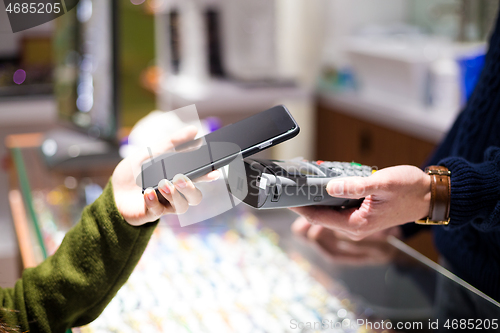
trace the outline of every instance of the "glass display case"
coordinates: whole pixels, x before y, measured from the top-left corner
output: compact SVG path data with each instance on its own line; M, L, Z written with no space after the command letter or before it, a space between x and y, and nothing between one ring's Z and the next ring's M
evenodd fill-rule
M467 325L482 325L484 330L498 328L500 311L499 303L463 281L448 270L420 254L395 237L390 237L384 242L344 242L329 251L313 246L305 240L291 234L290 225L297 215L288 210L257 211L242 205L210 220L181 228L176 216L163 217L141 260L129 279L98 319L84 327L75 328L73 332L239 332L366 332L447 331ZM10 144L13 161L10 194L21 193L21 200L10 200L15 223L21 223L23 214L28 241L19 239L20 244L26 244L34 254L34 264L55 251L69 228L78 221L82 208L97 198L113 169L64 172L47 169L40 158L37 144L20 146ZM464 320L470 317L475 320L472 324Z

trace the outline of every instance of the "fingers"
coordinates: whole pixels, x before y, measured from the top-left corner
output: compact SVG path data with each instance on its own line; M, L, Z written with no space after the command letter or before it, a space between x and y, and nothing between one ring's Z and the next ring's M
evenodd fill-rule
M311 226L311 225L304 216L299 216L294 222L291 226L291 229L293 233L299 236L304 236L304 238L307 234L307 232Z
M190 206L198 205L202 199L202 194L200 190L194 186L193 182L189 178L180 174L175 176L171 182L166 179L161 180L158 185L158 190L162 197L158 198L156 191L151 188L146 189L144 193L144 198L147 210L147 215L154 219L156 219L165 214L171 213L182 214L186 212ZM218 177L218 172L205 175L206 179L213 179Z
M189 206L187 201L170 181L163 179L158 183L158 188L162 196L166 199L173 209L173 213L182 214L186 212Z
M337 211L329 207L317 206L310 206L306 207L294 207L290 209L298 214L303 216L309 223L314 224L320 224L329 227L337 227L340 229L346 229L342 227L348 223L349 216L347 212L351 210Z
M165 214L169 212L173 212L173 208L164 206L160 203L156 194L155 190L151 188L147 188L144 193L144 198L146 205L147 210L146 215L151 221L155 220Z
M188 142L194 139L198 131L198 129L194 126L190 125L180 130L175 133L167 140L158 144L153 147L153 155L155 156L160 155L169 151L184 143Z
M333 234L331 230L327 229L320 225L311 225L311 226L308 230L306 235L309 240L315 241L319 243L322 240L330 241L330 242L334 240L333 238ZM327 239L325 239L325 236L327 236Z
M376 181L373 177L346 177L344 178L331 180L327 185L326 189L329 195L335 197L350 198L357 199L362 198L375 193L378 188Z
M360 251L359 242L345 241L337 239L337 233L320 225L310 225L306 233L306 238L310 241L318 245L321 250L335 262L341 264L359 264L363 263L367 260L368 256L364 251Z
M359 264L382 263L388 261L393 255L385 241L386 236L380 234L369 236L372 231L368 228L365 228L366 223L360 223L359 210L355 209L336 211L327 207L314 206L310 207L296 207L290 209L302 215L292 224L292 230L294 233L304 237L315 244L324 252L332 258L335 262L345 264ZM384 235L390 232L385 230ZM357 242L365 238L366 237L365 241Z
M367 236L366 232L367 221L359 214L359 210L354 208L337 211L329 207L319 206L309 206L307 207L295 207L289 209L305 217L309 223L321 225L329 229L340 231L346 234L350 238L354 240L359 240Z
M169 138L160 142L157 142L150 147L145 147L140 149L136 158L140 164L149 159L158 157L158 156L173 150L177 146L194 139L198 131L198 129L194 126L190 125L182 129L175 133Z
M325 238L326 232L330 233L330 236L333 236L333 231L325 228L319 225L311 225L305 217L299 216L294 222L291 227L293 233L299 236L305 237L312 241L317 241L321 238ZM331 242L335 239L330 239ZM329 238L335 238L331 237Z
M217 180L220 176L220 172L217 170L215 170L205 175L200 177L193 180L193 183L205 182L209 182Z
M291 227L293 233L299 236L305 237L313 241L317 241L325 235L325 231L327 231L331 234L334 232L319 225L311 225L307 219L303 216L299 216L294 222ZM330 235L333 236L335 235Z
M178 174L174 177L173 182L164 179L159 182L158 187L160 193L172 207L172 212L178 214L182 214L186 212L190 205L193 206L198 205L202 199L202 194L200 190L196 188L192 182L186 176Z
M200 148L203 145L204 141L205 143L204 138L197 138L199 139L189 141L181 144L179 145L175 145L175 151L177 152L181 152L183 153L196 150Z
M198 131L197 127L190 125L175 133L171 138L171 142L174 146L175 147L181 144L192 140L195 138Z
M178 174L173 179L173 183L175 187L186 199L188 204L193 206L197 205L201 202L202 198L202 194L200 190L194 186L194 184L186 176Z
M364 240L359 242L357 241L352 241L351 237L345 237L345 235L336 231L326 228L320 225L310 225L305 218L299 217L292 226L293 231L303 232L305 229L305 237L310 241L318 245L320 249L336 263L354 265L362 264L363 265L384 263L390 260L394 251L391 252L390 245L383 241ZM306 224L309 226L306 228Z

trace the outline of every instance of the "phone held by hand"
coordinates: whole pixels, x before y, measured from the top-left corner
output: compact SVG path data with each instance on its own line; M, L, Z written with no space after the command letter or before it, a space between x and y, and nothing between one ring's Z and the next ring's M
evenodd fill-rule
M237 157L245 158L263 150L295 137L299 132L300 128L285 106L279 105L232 124L228 125L201 138L188 142L176 147L176 151L157 156L143 163L141 176L143 192L148 187L156 189L159 181L163 179L172 180L175 175L183 174L191 179L195 179L227 165Z

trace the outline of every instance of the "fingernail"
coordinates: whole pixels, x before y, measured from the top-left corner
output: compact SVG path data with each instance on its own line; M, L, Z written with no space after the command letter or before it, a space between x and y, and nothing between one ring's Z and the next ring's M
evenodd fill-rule
M187 182L182 178L178 178L180 179L176 179L174 183L175 186L178 187L182 189L187 187Z
M327 185L326 189L330 196L340 196L344 194L344 181L330 181Z
M171 183L167 181L169 180L164 179L160 181L158 185L159 187L164 193L169 194L171 193L171 191L169 187L169 183Z
M210 180L217 180L219 177L219 173L218 171L214 171L209 174L209 176Z
M146 194L148 199L151 201L153 201L155 198L154 190L150 188L146 190Z

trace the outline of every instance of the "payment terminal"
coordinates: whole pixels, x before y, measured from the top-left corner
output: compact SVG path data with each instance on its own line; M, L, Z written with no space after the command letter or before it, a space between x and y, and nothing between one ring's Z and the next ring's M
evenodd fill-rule
M246 158L244 162L246 175L230 168L228 178L231 188L237 188L247 181L248 194L243 198L238 198L245 203L255 208L262 209L280 208L313 205L326 205L341 208L346 208L359 206L363 199L348 199L330 196L326 190L326 186L329 181L336 178L355 176L367 177L376 171L377 167L371 167L352 162L341 162L307 161L302 159L284 160L277 160Z

